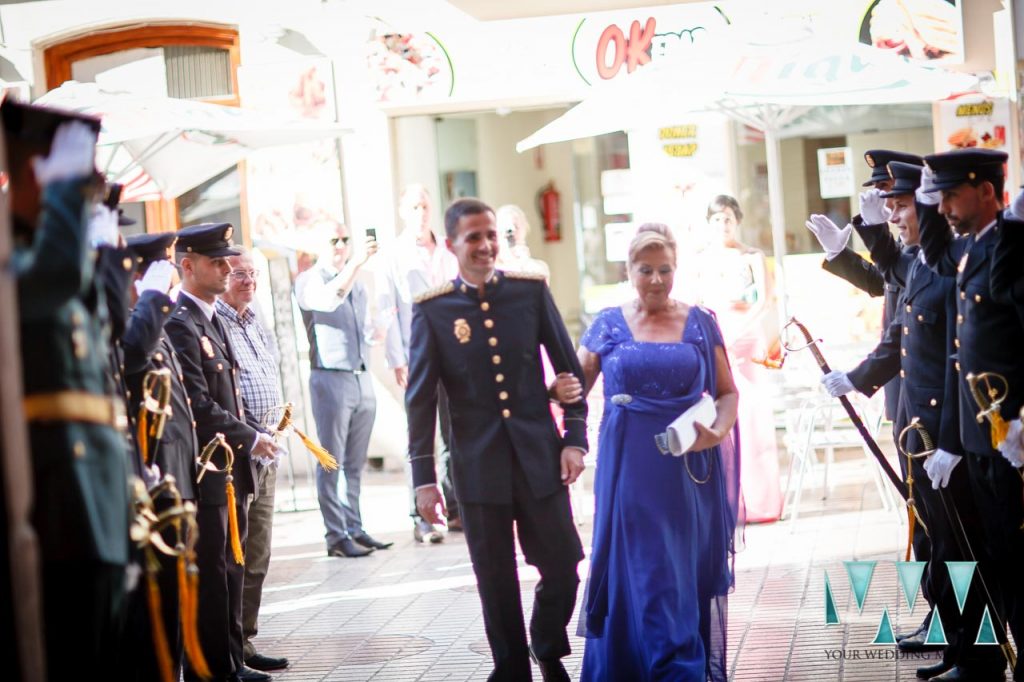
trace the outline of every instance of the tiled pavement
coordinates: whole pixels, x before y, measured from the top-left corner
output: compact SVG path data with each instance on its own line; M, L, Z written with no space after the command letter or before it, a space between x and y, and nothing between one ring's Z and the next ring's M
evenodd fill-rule
M364 483L364 517L375 537L394 541L396 546L363 559L326 558L318 511L278 512L273 555L261 617L260 650L291 658L291 667L273 677L282 682L310 682L322 680L484 680L491 668L474 580L463 537L453 533L443 545L419 546L412 540L402 476L370 473ZM933 654L910 660L896 660L895 647L871 646L883 608L887 606L896 631L913 629L927 612L921 597L910 614L898 589L893 561L901 558L907 532L898 512L884 512L860 451L841 453L828 475L835 487L827 502L821 500L821 490L807 489L800 518L792 527L787 522L746 528L746 546L738 555L736 588L729 603L729 666L735 681L828 680L913 680L915 668L936 661ZM853 559L879 560L862 614L857 612L842 562ZM824 626L824 574L827 569L842 624ZM520 579L524 604L529 609L537 576L532 568L521 563ZM573 679L578 679L584 640L572 636L573 655L564 661ZM591 497L584 495L579 504L584 544L589 545ZM587 561L579 569L585 579Z

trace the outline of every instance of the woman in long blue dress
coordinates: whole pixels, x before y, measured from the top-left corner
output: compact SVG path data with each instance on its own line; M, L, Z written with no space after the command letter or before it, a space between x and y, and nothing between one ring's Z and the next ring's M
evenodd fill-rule
M629 249L629 273L638 297L624 306L602 310L584 335L579 352L585 379L584 396L600 372L604 373L605 410L601 428L595 486L596 507L591 565L579 627L587 638L581 679L598 681L687 680L725 680L726 596L733 584L732 557L738 510L738 447L735 430L737 395L718 326L711 312L670 299L676 260L676 245L666 225L648 224L641 226ZM705 391L716 400L717 417L709 429L698 425L695 445L682 457L662 454L655 440L678 415L697 402Z

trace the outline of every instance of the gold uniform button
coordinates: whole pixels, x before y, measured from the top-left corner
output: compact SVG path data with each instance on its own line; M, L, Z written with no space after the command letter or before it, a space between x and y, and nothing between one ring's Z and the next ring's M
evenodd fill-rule
M170 312L170 307L165 305L166 306L162 306L161 311L166 314Z
M223 367L222 363L218 363L217 366L216 365L218 371L222 371Z
M499 399L503 401L507 400L509 396L509 394L505 391L501 391L499 394Z
M498 345L498 339L494 337L490 337L488 340L489 346L494 347Z
M901 355L904 357L908 356L907 355L907 350L904 348L902 348L901 351Z
M977 303L981 303L982 301L982 296L978 294L976 294L974 298L975 302Z
M962 324L964 320L963 316L962 314L958 314L957 317L957 324Z
M938 403L937 399L934 398L930 400L930 405L934 407L935 405L936 407Z
M182 373L179 373L178 378L180 379L178 380L182 382L184 381L184 377Z
M484 322L484 326L489 329L494 327L494 321L490 319L485 319Z
M485 312L489 310L490 308L489 302L485 301L480 304L481 310L485 311Z
M125 271L126 271L130 270L132 266L132 262L130 258L126 256L123 260L122 264Z
M241 443L240 443L236 446L236 450L237 449L241 450L243 448L243 444Z
M966 293L962 291L961 290L960 295L961 300L966 300Z
M910 305L906 305L905 309L908 313L912 311L912 306Z
M504 418L508 418L512 415L509 409L503 409L502 411L502 415Z
M236 395L240 395L240 389L237 389L236 387L235 391Z
M186 397L186 401L189 406L192 404L190 398Z
M161 352L157 352L155 353L154 354L154 359L159 362L163 362L164 361L164 357L162 353Z
M75 441L73 448L73 453L75 457L79 458L83 458L86 454L86 449L85 444L80 441Z
M194 419L192 422L192 427L194 431L195 427L196 429L197 423Z
M501 359L500 355L496 355L492 356L492 362L493 364L497 365L501 363Z
M503 383L505 378L504 375L499 373L495 377L495 381L498 383Z
M900 376L901 378L905 378L906 375L905 370L900 370Z
M919 322L923 322L924 318L923 319L923 315L919 314L918 316L917 314L917 321Z
M957 372L960 372L960 364L957 360L955 363L955 368Z
M909 327L905 326L904 325L903 330L904 335L909 335L910 331L909 332Z
M956 348L958 348L960 347L960 343L958 338L955 338L954 340L954 344Z

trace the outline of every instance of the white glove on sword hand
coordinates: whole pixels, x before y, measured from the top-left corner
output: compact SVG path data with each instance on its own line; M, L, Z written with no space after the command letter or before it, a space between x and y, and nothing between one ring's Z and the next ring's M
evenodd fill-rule
M936 490L947 487L953 470L963 457L938 449L926 459L923 465L925 471L932 483L932 487Z

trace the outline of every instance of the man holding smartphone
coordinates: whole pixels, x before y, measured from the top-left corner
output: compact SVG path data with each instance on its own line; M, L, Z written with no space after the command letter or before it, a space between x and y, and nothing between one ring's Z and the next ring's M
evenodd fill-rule
M336 223L333 232L320 247L316 265L297 276L294 289L310 344L310 389L314 418L321 443L338 461L340 469L331 471L316 467L318 498L326 530L328 556L352 558L366 556L376 549L386 549L393 544L377 541L363 530L359 503L361 480L376 412L376 402L369 371L369 346L375 329L368 311L366 288L358 279L360 271L377 249L375 234L369 230L363 248L354 250L347 226Z

